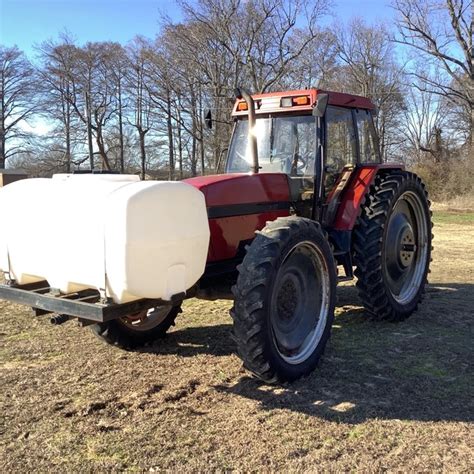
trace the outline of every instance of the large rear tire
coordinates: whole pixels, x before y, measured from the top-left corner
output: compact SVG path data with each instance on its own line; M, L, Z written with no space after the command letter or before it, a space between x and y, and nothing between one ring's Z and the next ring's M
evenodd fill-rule
M164 306L155 308L114 320L103 323L96 324L90 327L92 332L98 337L109 344L117 346L123 349L134 349L145 345L164 337L171 326L174 326L176 317L182 312L180 304L177 306Z
M355 228L353 242L355 270L358 291L366 310L376 318L381 320L398 321L405 319L415 311L422 298L427 279L431 257L432 227L430 205L424 184L415 174L399 170L394 170L377 176L367 195Z
M256 237L250 246L240 267L237 282L233 289L235 299L231 314L234 323L233 332L239 355L246 369L267 383L292 381L313 371L323 352L329 337L334 316L335 298L337 277L333 255L325 234L318 223L305 218L287 217L270 222Z

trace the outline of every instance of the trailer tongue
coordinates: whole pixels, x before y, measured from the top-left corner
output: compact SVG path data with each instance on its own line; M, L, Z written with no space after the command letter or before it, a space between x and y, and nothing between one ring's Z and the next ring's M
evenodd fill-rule
M55 324L61 324L72 317L78 318L80 324L84 326L97 323L102 323L142 312L153 308L179 305L185 297L190 297L185 292L174 295L168 300L144 298L124 303L116 303L102 299L99 291L92 289L81 290L68 293L60 293L56 288L51 288L46 280L33 283L21 285L11 281L6 284L0 285L0 298L31 307L35 315L39 316L50 313L59 315L60 318L52 317L51 322Z

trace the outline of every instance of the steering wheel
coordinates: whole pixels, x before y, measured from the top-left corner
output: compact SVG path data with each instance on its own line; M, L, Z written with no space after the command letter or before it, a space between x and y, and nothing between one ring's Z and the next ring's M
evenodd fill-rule
M299 154L297 154L295 158L297 159L296 168L294 165L294 158L291 164L291 170L290 175L293 176L303 175L306 169L308 161L308 159Z
M247 164L245 165L251 166L251 165L246 159L245 155L241 154L239 151L235 150L234 151L235 155L241 162Z
M244 161L245 161L245 156L240 153L239 151L235 150L234 151L234 152L238 158Z
M308 160L307 158L300 155L298 158L297 172L299 172L303 175L305 171L307 166Z

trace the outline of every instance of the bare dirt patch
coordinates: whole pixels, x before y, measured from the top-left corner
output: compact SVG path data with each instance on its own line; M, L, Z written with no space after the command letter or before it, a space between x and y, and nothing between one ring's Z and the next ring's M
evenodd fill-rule
M243 373L230 336L229 302L187 301L175 328L166 339L139 352L124 352L106 345L72 322L53 328L45 318L34 318L27 308L0 302L1 422L0 464L3 472L22 471L53 471L201 469L358 470L426 470L473 471L474 407L473 400L474 214L436 213L435 218L435 247L430 282L423 305L407 322L396 324L372 322L363 312L352 284L339 287L339 304L332 338L321 365L310 377L283 387L267 387Z

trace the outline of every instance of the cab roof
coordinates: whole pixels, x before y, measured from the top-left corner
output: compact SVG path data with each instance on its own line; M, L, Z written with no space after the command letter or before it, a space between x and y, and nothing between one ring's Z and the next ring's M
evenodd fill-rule
M302 90L295 90L252 95L256 106L256 114L273 113L294 113L304 111L312 111L316 103L318 94L325 93L329 94L329 105L339 106L349 108L357 108L361 109L374 110L375 106L368 98L356 95L330 91L319 89L306 89ZM246 116L248 112L246 108L246 102L242 99L237 99L234 105L232 113L232 117Z

